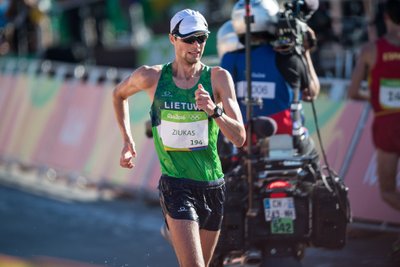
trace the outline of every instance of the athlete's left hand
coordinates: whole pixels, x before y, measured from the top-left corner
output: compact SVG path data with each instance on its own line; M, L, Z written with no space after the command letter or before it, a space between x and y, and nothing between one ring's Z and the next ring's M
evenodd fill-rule
M209 116L212 115L216 106L216 105L212 100L209 93L206 91L202 85L203 84L200 84L199 83L198 88L195 92L195 98L197 107L202 110L206 112Z

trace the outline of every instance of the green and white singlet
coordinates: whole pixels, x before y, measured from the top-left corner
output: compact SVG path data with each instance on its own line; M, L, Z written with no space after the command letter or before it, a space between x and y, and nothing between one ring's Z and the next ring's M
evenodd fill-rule
M213 99L213 92L211 86L211 68L208 66L204 66L197 84L189 89L182 89L176 86L173 80L172 69L172 64L168 63L163 66L162 71L155 94L150 113L152 124L152 129L155 147L160 162L162 174L178 178L185 178L200 181L213 181L223 177L221 164L217 150L217 141L219 129L217 124L214 120L209 118L205 112L198 109L195 100L195 93L200 82Z

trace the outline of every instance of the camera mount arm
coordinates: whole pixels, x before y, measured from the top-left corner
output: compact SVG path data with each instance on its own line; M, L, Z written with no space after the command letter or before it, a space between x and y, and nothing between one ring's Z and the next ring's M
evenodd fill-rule
M249 188L248 207L247 216L255 216L256 212L253 207L253 187L252 154L252 132L253 132L251 119L253 111L252 89L251 72L251 25L254 21L254 18L251 14L251 9L250 0L245 0L245 23L246 27L245 38L245 44L246 66L247 95L246 111L246 115L248 123L247 128L247 151L248 155L247 162L247 171Z

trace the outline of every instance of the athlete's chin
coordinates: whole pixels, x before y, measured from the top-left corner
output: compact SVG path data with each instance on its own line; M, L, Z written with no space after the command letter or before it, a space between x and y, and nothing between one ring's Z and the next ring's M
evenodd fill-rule
M199 57L195 57L191 58L187 58L187 62L190 64L194 64L199 62L201 58Z
M202 56L202 53L189 53L186 58L187 61L191 63L196 63L200 61Z

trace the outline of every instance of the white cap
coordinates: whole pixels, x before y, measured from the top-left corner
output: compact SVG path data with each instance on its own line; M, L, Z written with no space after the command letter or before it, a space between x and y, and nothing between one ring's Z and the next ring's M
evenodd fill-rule
M208 25L206 20L202 14L196 11L189 9L185 9L180 11L174 15L170 22L170 33L176 35L180 37L186 37L199 32L206 33L210 33L208 30Z

